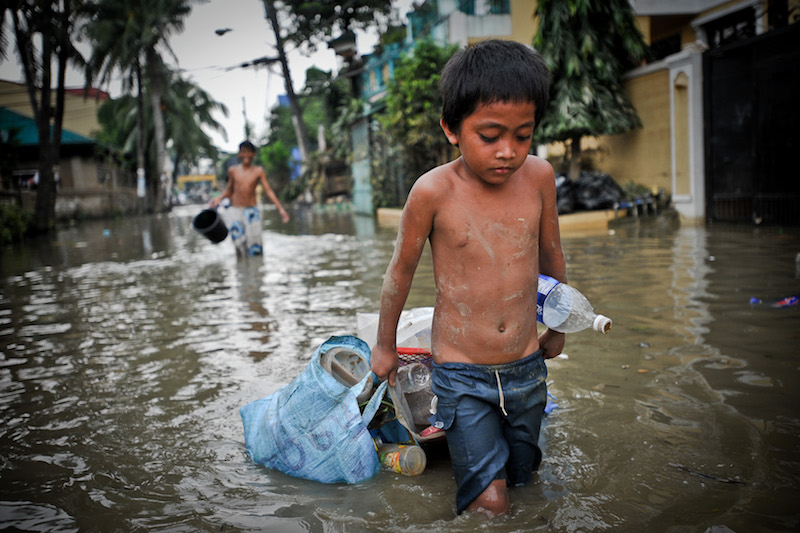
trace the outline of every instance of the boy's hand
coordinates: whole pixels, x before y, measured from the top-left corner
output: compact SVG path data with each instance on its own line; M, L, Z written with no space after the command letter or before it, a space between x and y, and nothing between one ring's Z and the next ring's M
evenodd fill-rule
M288 213L284 210L281 210L280 213L281 218L283 223L287 223L288 222L290 218Z
M393 348L385 348L377 345L372 349L371 360L371 368L381 381L388 380L390 386L394 386L396 374L399 363L397 351Z
M562 353L565 342L565 334L554 331L555 330L547 329L539 336L539 344L544 359L548 359L553 358Z
M209 201L209 205L212 209L213 208L218 206L220 202L220 198L218 197L214 198L213 198Z

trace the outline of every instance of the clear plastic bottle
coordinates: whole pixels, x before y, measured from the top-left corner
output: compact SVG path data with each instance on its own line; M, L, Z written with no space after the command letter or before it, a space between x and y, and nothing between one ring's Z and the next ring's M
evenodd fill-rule
M434 397L431 387L431 371L424 363L415 362L400 367L397 373L396 386L402 395L409 412L411 418L410 422L417 426L425 427L429 425L428 419L431 415L431 403Z
M427 366L419 362L415 362L400 367L397 373L398 385L404 393L410 393L419 391L429 386L431 377L431 373Z
M381 464L386 468L392 471L408 476L414 476L422 474L426 468L427 462L426 454L422 448L414 444L407 444L383 443L380 438L375 438L375 445Z
M612 323L611 319L603 315L596 314L591 304L585 296L576 289L549 276L540 275L538 283L537 320L553 330L564 333L576 332L590 327L599 332L606 333L611 329Z

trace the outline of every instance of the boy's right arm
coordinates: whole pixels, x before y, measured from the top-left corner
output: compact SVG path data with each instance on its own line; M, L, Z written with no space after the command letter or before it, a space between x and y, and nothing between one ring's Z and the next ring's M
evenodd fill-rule
M434 190L430 183L421 183L421 178L411 190L402 214L394 253L386 272L382 288L380 312L376 346L372 349L371 364L372 370L382 381L388 379L390 385L394 385L398 362L396 347L396 333L400 315L405 304L419 259L432 229L435 204Z
M209 204L212 208L217 207L224 198L230 198L232 194L233 190L233 186L234 180L233 175L232 168L228 170L227 175L228 180L227 185L225 189L222 194L210 200Z

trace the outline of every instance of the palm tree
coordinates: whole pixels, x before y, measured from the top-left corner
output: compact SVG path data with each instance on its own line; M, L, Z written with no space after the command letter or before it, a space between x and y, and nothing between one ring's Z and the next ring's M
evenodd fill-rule
M224 128L213 116L217 111L227 117L228 111L224 105L212 99L210 95L192 82L172 71L168 73L170 90L164 95L164 119L166 136L170 143L175 172L181 163L194 164L201 157L217 159L218 151L202 127L218 132L227 140Z
M118 72L122 74L123 84L122 88L127 94L136 89L135 103L137 175L145 177L144 100L139 32L134 18L128 16L132 3L127 1L88 3L86 8L90 18L83 28L93 46L92 54L87 62L85 71L86 87L91 86L96 77L101 85L107 85Z
M91 23L86 26L87 34L92 41L94 51L90 62L94 65L92 73L101 73L107 81L117 70L127 75L129 79L135 78L140 96L142 92L142 73L146 79L154 128L154 140L156 148L155 169L154 175L149 176L149 186L153 201L151 208L157 211L166 210L165 191L161 185L166 153L162 100L164 96L166 70L161 52L165 51L175 57L168 41L172 34L183 30L185 20L191 11L192 0L95 0L91 5L95 15ZM139 102L139 114L143 116L143 96ZM143 133L139 133L139 146L144 147Z
M170 146L176 170L179 164L195 165L201 157L217 158L218 152L205 130L210 130L224 133L224 128L214 119L214 114L219 112L227 116L227 108L214 100L204 91L192 82L183 78L175 71L167 70L165 76L170 90L165 92L162 104L166 145ZM115 147L123 153L131 153L137 143L138 129L137 122L140 117L144 127L144 156L147 162L146 166L152 166L157 157L157 146L153 116L149 106L141 117L137 111L137 103L135 98L128 94L104 103L99 110L98 118L102 127L99 137L107 144ZM146 93L150 91L145 80L144 89Z

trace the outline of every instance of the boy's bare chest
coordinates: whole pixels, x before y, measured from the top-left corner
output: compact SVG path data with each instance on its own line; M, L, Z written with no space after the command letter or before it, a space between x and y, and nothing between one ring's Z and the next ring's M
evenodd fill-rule
M449 254L465 256L472 260L487 259L494 263L498 260L506 262L526 256L530 252L535 252L538 245L539 223L541 212L541 205L533 198L506 198L501 201L474 198L470 199L454 197L438 212L434 222L432 240L435 246L447 249Z
M235 173L233 177L234 179L234 186L243 189L248 189L253 188L258 180L258 173L254 170L252 171L240 171Z

